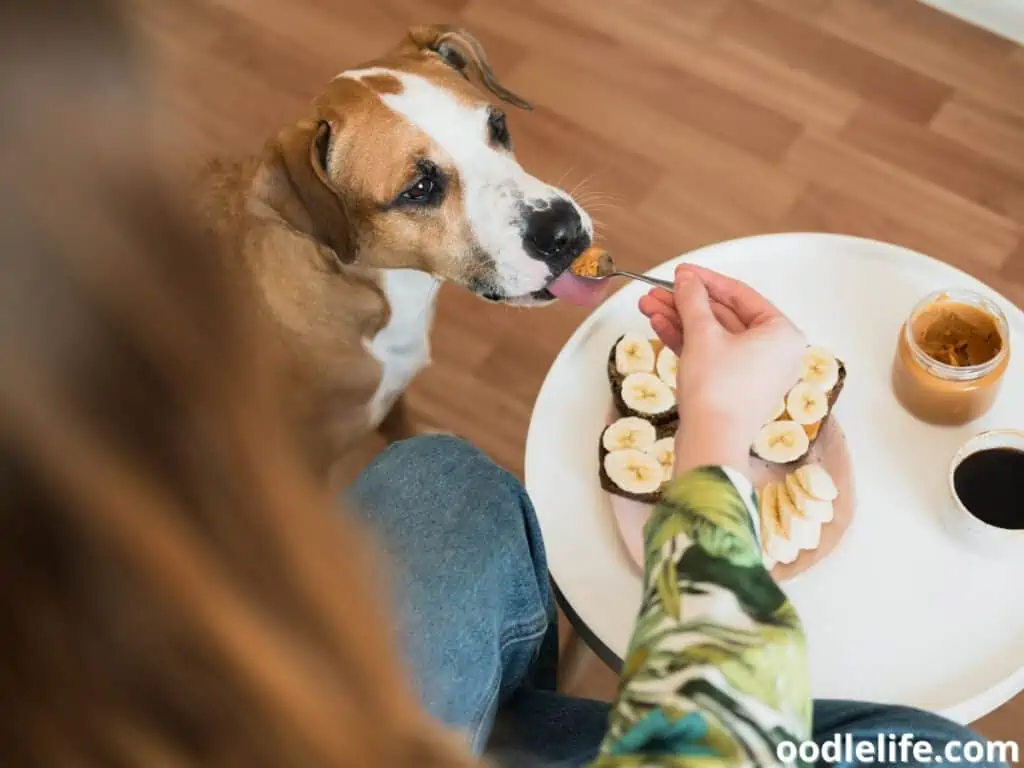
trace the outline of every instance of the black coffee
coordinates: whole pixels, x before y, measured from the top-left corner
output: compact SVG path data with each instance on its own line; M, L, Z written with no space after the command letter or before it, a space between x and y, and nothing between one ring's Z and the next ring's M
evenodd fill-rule
M1024 451L1011 448L994 448L980 451L965 458L955 469L953 478L955 491L965 508L980 520L991 525L1006 529L1024 529Z

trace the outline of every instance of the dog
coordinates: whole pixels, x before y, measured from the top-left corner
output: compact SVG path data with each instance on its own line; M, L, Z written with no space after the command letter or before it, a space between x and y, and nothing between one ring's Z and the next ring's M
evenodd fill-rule
M317 471L324 472L358 440L376 428L390 441L416 433L402 398L411 380L430 362L429 335L439 283L453 282L489 301L521 306L541 306L555 299L554 283L572 279L566 269L593 242L593 220L569 194L527 173L515 159L505 114L497 102L529 110L531 105L498 83L480 43L462 28L433 25L412 28L396 48L380 58L340 73L312 103L309 113L268 140L261 155L239 161L214 160L206 168L202 208L227 257L253 288L252 295L288 357L287 405L296 420L304 450Z

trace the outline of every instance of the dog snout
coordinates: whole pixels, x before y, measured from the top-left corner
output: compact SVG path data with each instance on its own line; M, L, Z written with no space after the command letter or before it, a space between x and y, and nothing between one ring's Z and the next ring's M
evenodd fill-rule
M524 236L527 251L537 258L548 263L556 268L565 266L589 244L589 236L579 211L571 202L563 199L553 200L546 208L534 210L528 214Z

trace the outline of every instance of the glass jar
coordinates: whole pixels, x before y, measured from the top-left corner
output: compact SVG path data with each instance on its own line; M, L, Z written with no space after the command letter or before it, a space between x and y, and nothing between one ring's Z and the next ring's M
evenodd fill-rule
M921 420L935 425L956 426L975 420L988 412L997 397L1010 357L1010 338L1007 320L1002 310L990 300L972 291L959 289L935 292L923 298L913 309L901 329L892 370L892 388L897 399L906 410Z

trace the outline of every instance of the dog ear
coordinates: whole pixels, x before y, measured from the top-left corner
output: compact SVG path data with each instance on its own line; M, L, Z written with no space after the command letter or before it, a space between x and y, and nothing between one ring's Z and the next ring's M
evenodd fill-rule
M269 194L268 202L292 228L311 237L331 249L341 263L352 263L355 258L354 232L349 208L342 192L332 182L328 172L331 141L334 129L328 120L306 120L285 129L268 144L265 164L272 174L272 189Z
M410 30L404 49L427 50L436 53L449 65L469 80L471 75L475 75L487 89L501 100L527 110L532 110L532 105L503 86L497 81L482 45L471 35L463 29L449 25L430 25L414 27Z

